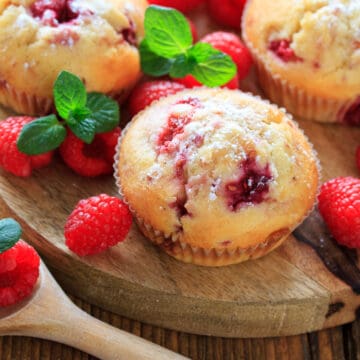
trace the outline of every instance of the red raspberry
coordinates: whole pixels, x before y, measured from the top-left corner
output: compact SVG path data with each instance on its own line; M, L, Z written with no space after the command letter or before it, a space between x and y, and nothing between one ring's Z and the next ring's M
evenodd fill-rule
M14 304L22 300L31 294L39 275L39 269L40 259L35 249L20 239L12 248L0 254L0 306L6 306Z
M52 158L53 152L49 152L34 156L30 156L23 153L18 150L16 142L24 125L35 119L33 117L10 117L3 121L0 121L0 165L7 171L15 175L23 177L27 177L31 175L32 170L38 168L46 166L51 162Z
M204 0L148 0L148 3L162 6L174 8L182 12L188 12L204 2Z
M356 160L357 166L360 172L360 144L357 148L356 153Z
M209 33L199 41L211 44L215 48L230 56L237 66L238 77L240 81L247 76L249 72L252 65L252 58L249 50L243 43L238 36L231 32L217 31L218 32Z
M318 196L319 206L319 210L334 237L339 243L353 248L360 247L360 179L349 177L340 177L331 180L322 185Z
M195 25L193 21L188 18L187 18L191 31L193 39L193 43L197 42L198 35L197 34L197 30Z
M76 206L74 210L69 216L65 225L65 233L66 245L74 252L80 256L90 255L99 253L116 244L124 240L132 224L132 218L128 207L119 198L110 196L105 194L101 194L87 199L81 200Z
M178 83L183 85L187 88L191 88L200 86L204 86L202 84L196 80L191 74L187 75L183 78L174 79L174 81L178 82ZM232 79L227 83L225 85L221 86L222 88L237 89L239 88L239 83L237 74L236 74L233 79Z
M107 133L96 134L92 144L87 144L78 138L69 130L65 140L60 147L60 153L65 163L74 171L82 176L93 177L101 175L111 174L113 171L113 167L116 144L121 133L121 129L118 127Z
M246 0L209 0L208 3L209 12L213 19L221 25L229 26L238 29L240 28L241 19Z
M130 96L129 101L129 110L132 117L149 105L154 101L166 96L173 94L185 89L186 87L176 82L163 80L156 80L142 83L136 86Z

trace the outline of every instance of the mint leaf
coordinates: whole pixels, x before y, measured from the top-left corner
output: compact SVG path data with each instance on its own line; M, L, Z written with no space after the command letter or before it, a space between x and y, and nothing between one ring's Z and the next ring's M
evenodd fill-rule
M114 100L100 93L89 93L87 101L87 108L92 112L88 115L88 119L94 120L95 126L95 132L98 133L107 132L112 130L119 124L120 118L120 112L118 103Z
M40 118L29 123L24 126L17 141L17 146L20 151L28 155L38 155L55 149L63 142L66 136L66 131L63 125L60 123L55 115L51 115Z
M219 50L215 49L211 44L199 42L189 48L187 55L192 58L198 63L204 62L205 61L211 56L219 53Z
M55 82L53 91L54 95L54 100L56 108L59 114L63 119L67 119L71 110L85 107L86 103L87 96L85 87L81 80L76 76L66 71L62 71L57 78Z
M69 118L71 117L75 119L76 119L77 122L79 122L90 116L92 112L88 107L84 107L82 108L75 108L75 109L70 111L69 114Z
M176 10L169 8L151 5L146 9L144 22L145 30L145 38L140 45L141 66L144 73L154 76L162 76L169 73L172 78L181 78L191 73L198 81L207 86L211 87L224 85L234 77L236 73L236 65L229 56L215 49L209 44L200 42L192 46L192 39L191 30L188 21L181 13Z
M140 43L139 50L140 51L141 67L143 72L148 75L157 77L162 76L169 73L172 63L173 65L173 60L162 57L158 55L151 51L145 39Z
M182 53L186 53L187 49L192 45L192 36L189 24L186 18L179 11L169 8L157 6L150 6L146 9L144 22L145 32L145 38L150 50L154 53L162 57L171 58Z
M210 55L207 59L200 62L195 65L191 73L198 81L207 86L210 87L222 86L231 80L235 75L237 70L235 65L230 56L226 55L219 51L215 50L216 52L212 55Z
M16 242L20 239L22 232L21 228L18 222L13 219L9 218L5 218L5 219L0 220L0 253L2 253L14 246Z
M96 124L94 120L87 118L79 122L75 121L73 121L69 122L68 125L72 132L80 139L86 143L89 144L94 140Z
M169 75L173 78L181 78L185 76L191 72L196 63L195 59L191 57L188 57L182 54L175 58L175 60L171 67Z

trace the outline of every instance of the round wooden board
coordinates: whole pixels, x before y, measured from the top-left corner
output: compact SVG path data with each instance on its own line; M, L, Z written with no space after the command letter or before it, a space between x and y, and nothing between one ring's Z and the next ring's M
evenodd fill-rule
M15 216L23 225L25 239L34 245L43 257L64 289L89 302L114 312L148 323L191 333L229 337L257 337L289 335L312 331L353 321L360 308L360 274L358 257L356 251L348 251L336 245L326 233L316 212L296 232L297 240L293 235L278 249L264 258L258 260L221 268L208 268L185 264L171 258L153 246L142 236L134 224L126 241L100 255L80 259L64 246L63 228L66 218L79 200L100 193L118 195L113 178L89 179L77 176L64 166L59 158L52 165L35 173L30 179L17 178L0 170L0 216ZM319 155L323 169L323 180L342 175L358 176L354 158L355 149L360 142L360 128L349 128L301 121L300 125L313 143ZM202 17L197 19L202 29L209 28L208 21ZM328 270L326 265L334 270L334 263L341 279ZM0 110L0 119L7 115L5 110ZM321 239L326 248L317 245Z

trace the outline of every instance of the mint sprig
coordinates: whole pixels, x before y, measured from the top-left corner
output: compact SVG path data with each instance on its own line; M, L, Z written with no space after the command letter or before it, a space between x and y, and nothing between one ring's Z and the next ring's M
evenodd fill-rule
M155 6L151 6L146 9L144 24L146 38L150 49L158 55L167 58L171 58L181 54L185 54L191 45L193 40L190 28L186 19L180 12L170 8Z
M193 40L190 27L186 18L179 11L169 8L152 5L146 9L144 22L145 32L145 37L140 45L141 66L144 73L153 76L162 76L168 74L174 78L181 78L189 74L193 75L198 81L207 86L212 87L224 85L234 77L237 71L236 66L231 57L215 49L209 44L200 42L192 45Z
M55 82L53 91L55 107L60 116L64 119L68 119L71 111L80 110L84 109L86 105L87 96L85 87L81 80L76 76L68 72L64 71L60 73Z
M22 233L21 227L20 226L18 222L13 219L9 218L5 218L5 219L0 220L0 253L2 253L14 246L18 240L19 240Z
M169 73L173 63L175 59L168 59L164 57L158 55L151 51L147 43L146 39L143 39L139 46L141 65L142 70L148 75L152 76L157 77L165 75Z
M30 155L36 155L53 150L59 146L64 140L66 136L66 131L63 125L60 123L55 115L50 115L38 119L25 125L22 130L17 142L17 146L20 151Z
M29 155L38 155L56 149L66 139L66 126L80 139L89 144L92 142L96 134L111 131L119 124L120 118L119 106L117 102L103 94L94 92L87 94L86 89L82 81L76 76L66 71L62 71L55 81L53 91L55 107L61 119L59 120L55 114L39 118L25 125L22 130L18 139L17 144L18 149L22 152Z
M119 124L120 118L119 107L117 102L108 98L108 97L103 94L93 92L88 94L87 99L86 105L90 112L87 118L93 120L95 124L95 132L98 133L111 131L113 129Z

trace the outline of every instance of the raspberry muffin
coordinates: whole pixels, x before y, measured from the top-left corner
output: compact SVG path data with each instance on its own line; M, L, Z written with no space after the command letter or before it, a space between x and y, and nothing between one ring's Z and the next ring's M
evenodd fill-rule
M291 232L304 218L313 207L318 185L317 161L311 146L303 134L284 111L253 96L235 90L198 88L191 90L186 90L162 99L148 107L134 118L125 131L119 146L116 165L116 176L120 192L128 203L144 235L172 256L182 261L209 266L221 266L263 256L281 244Z
M0 103L11 108L20 113L33 114L42 114L48 112L52 105L52 86L60 71L66 70L75 74L82 78L88 90L105 93L117 98L121 99L126 91L134 85L140 75L140 60L137 46L143 35L143 21L146 4L145 0L111 0L106 1L88 0L9 0L0 2L0 46L1 52L0 75Z
M243 37L252 53L258 70L260 84L268 97L273 101L285 107L296 116L316 121L360 125L360 0L249 0L245 10L242 25Z

